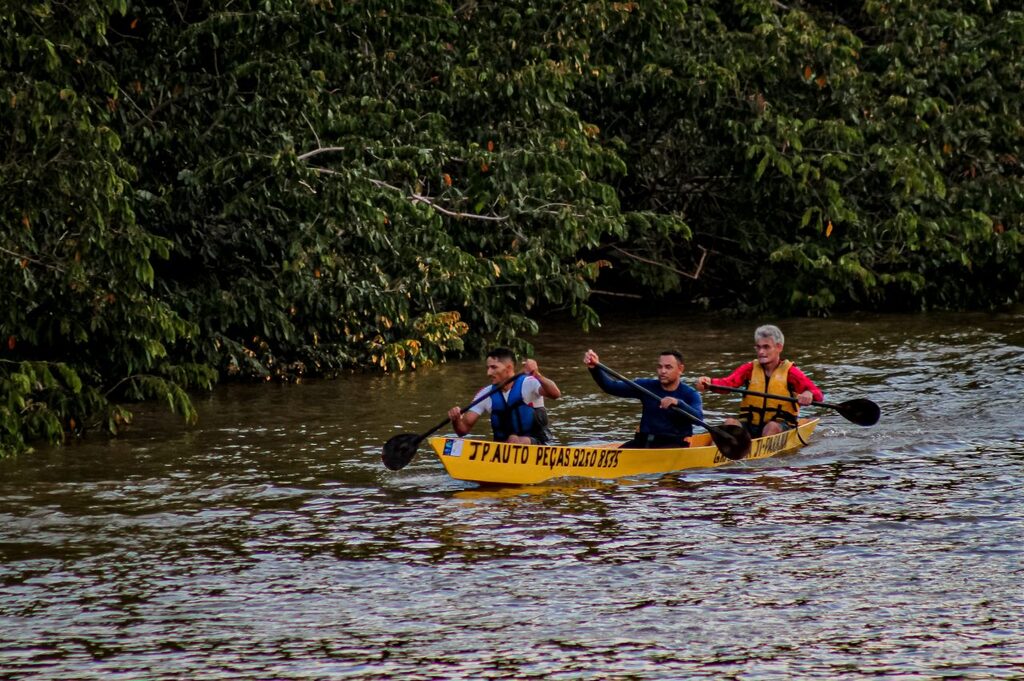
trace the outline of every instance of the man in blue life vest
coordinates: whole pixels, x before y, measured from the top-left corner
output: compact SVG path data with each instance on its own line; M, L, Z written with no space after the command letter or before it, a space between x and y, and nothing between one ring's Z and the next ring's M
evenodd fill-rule
M776 325L764 325L757 328L754 333L756 360L742 364L726 377L712 379L707 376L700 376L695 384L698 390L714 390L716 385L796 398L798 403L745 394L741 404L739 419L726 419L725 424L740 424L754 437L766 437L797 427L800 406L807 406L813 401L824 401L823 392L791 361L780 358L784 345L784 336Z
M553 380L541 375L536 360L528 359L523 363L522 374L499 390L494 389L515 375L516 357L510 349L499 347L490 351L486 357L487 374L492 383L477 392L474 400L489 395L464 413L458 405L449 410L448 415L458 436L468 434L480 416L489 413L495 441L522 444L546 444L552 439L543 398L558 399L562 394Z
M622 445L623 448L689 447L688 437L692 436L693 421L671 408L677 406L698 419L703 420L701 396L694 390L680 381L685 367L681 353L675 350L666 350L659 354L657 369L657 378L636 379L635 383L660 396L660 400L655 400L627 383L610 377L598 366L599 356L592 350L587 350L583 359L597 385L605 392L611 395L641 399L642 413L638 430L632 440Z

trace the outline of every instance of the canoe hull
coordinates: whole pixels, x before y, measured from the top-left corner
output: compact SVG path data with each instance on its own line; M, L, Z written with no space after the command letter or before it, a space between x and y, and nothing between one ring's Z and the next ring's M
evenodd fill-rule
M473 439L438 437L429 438L430 444L449 474L456 479L481 483L502 484L534 484L557 478L572 477L607 479L649 474L658 474L687 469L715 467L734 462L723 456L707 434L695 435L692 447L675 449L622 449L617 444L564 446L558 445L520 445ZM801 420L799 428L765 438L753 439L750 453L743 460L766 458L798 449L808 442L819 420L815 418Z

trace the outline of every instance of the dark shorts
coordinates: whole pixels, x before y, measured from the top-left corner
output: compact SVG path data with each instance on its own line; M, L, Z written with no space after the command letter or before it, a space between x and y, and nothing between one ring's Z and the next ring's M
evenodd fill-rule
M682 438L675 436L671 436L642 433L637 433L633 439L621 445L621 448L682 448L689 447L689 442Z
M753 439L761 436L763 429L766 424L754 425L747 422L741 422L744 427ZM778 424L783 432L793 429L794 425L781 420L775 420L767 422L769 423L773 422Z

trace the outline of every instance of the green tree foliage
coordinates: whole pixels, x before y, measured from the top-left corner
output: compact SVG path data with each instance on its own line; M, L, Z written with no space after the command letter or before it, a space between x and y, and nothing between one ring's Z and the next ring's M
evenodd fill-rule
M612 65L606 78L590 84L575 108L626 143L623 155L630 173L615 183L625 209L676 210L694 227L695 239L673 248L645 233L610 246L661 265L632 264L637 280L647 287L662 279L666 291L678 287L710 304L820 313L851 307L904 308L998 305L1019 300L1024 286L1022 223L1024 199L1022 63L1024 59L1024 17L1017 4L1005 2L779 2L753 0L745 2L620 3L631 12L600 59ZM692 281L671 272L687 271L696 260L695 245L711 252L701 280Z
M132 186L137 170L121 156L121 141L111 122L116 83L109 64L97 54L104 52L107 15L124 7L115 2L81 2L81 13L55 3L34 3L0 13L0 51L5 67L0 74L0 165L0 207L4 228L0 235L0 275L5 301L0 326L3 343L0 367L0 451L18 451L36 437L60 442L65 433L98 426L116 432L131 416L116 400L160 398L190 419L195 414L184 388L210 384L214 374L204 367L184 365L169 358L170 349L193 334L194 327L155 295L152 260L167 257L170 243L146 231L134 220Z
M156 397L192 418L186 391L225 376L262 379L331 374L359 366L401 371L497 341L525 348L538 311L563 307L592 325L591 287L646 297L668 296L720 306L820 313L851 307L996 305L1021 298L1024 19L1006 2L765 0L613 2L381 0L288 0L255 2L85 0L70 5L43 0L0 9L0 164L5 231L0 232L0 275L8 299L0 335L0 448L6 451L101 424L116 432L130 416L125 402Z
M599 264L579 258L580 248L622 230L626 219L610 186L592 179L625 171L618 156L594 141L595 132L565 103L581 74L564 63L574 17L564 17L565 29L548 44L519 43L511 36L543 32L551 18L526 4L518 10L470 5L457 12L448 2L277 3L274 11L222 11L216 3L190 3L183 14L175 4L132 7L117 28L111 51L119 76L124 155L144 169L135 185L147 201L136 209L153 230L174 244L172 257L158 273L176 310L202 326L195 359L232 374L259 376L334 371L353 364L400 368L434 360L462 347L465 333L511 342L536 327L528 313L539 304L571 307L585 319L593 319L585 299Z

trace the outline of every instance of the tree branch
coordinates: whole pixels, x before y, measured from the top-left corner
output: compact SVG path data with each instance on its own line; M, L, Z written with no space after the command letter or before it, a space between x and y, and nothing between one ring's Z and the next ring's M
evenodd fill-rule
M666 269L682 276L695 280L699 279L701 273L705 263L708 253L707 249L702 246L698 246L702 253L700 260L694 272L690 273L684 272L661 262L646 258L627 251L615 245L610 245L611 248L623 255L641 262Z
M410 193L406 196L414 203L422 203L445 215L456 218L463 218L486 221L500 222L508 220L508 216L499 216L484 215L454 211L439 205L431 198L417 193ZM366 180L377 187L388 189L405 195L405 190L380 180L369 178ZM328 168L311 166L313 170L327 174L342 174L337 171Z
M643 299L642 295L609 291L597 289L590 289L590 295L602 295L635 299Z
M63 268L55 264L47 264L42 261L20 253L15 252L3 247L0 247L0 252L6 253L23 261L33 263L42 267L62 272L66 271Z
M345 147L320 147L296 156L298 160L303 161L311 157L322 153L347 151Z

